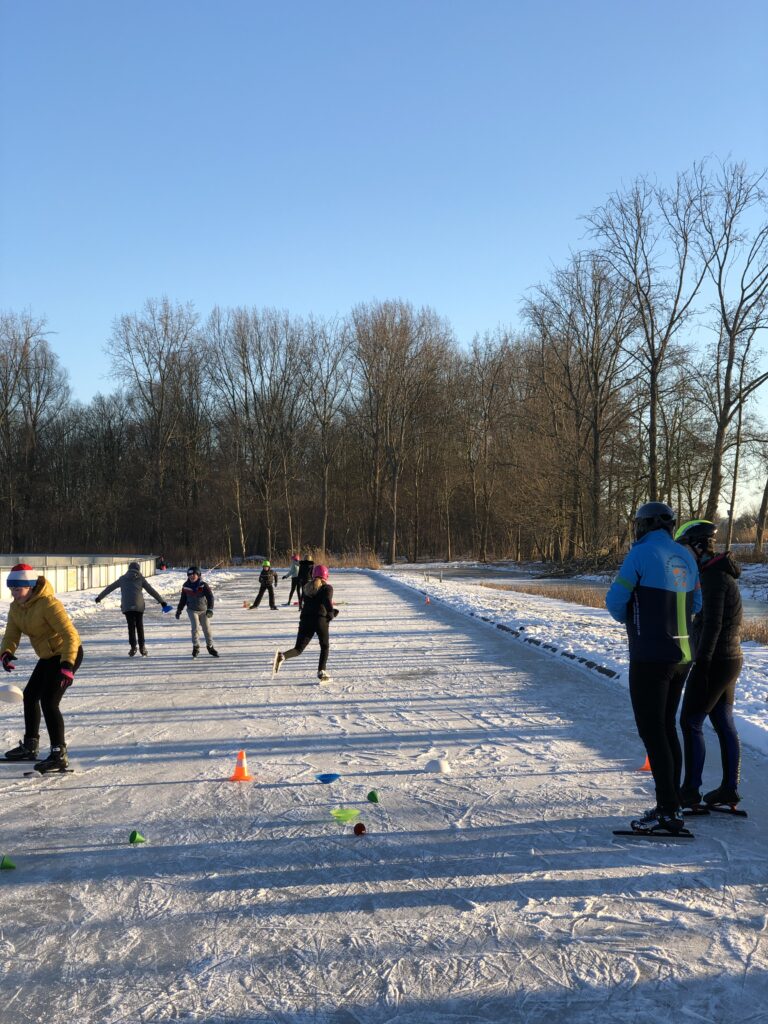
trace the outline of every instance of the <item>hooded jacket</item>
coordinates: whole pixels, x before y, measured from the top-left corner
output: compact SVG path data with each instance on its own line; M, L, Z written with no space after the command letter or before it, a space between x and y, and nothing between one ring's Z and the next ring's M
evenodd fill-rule
M666 530L660 529L646 534L632 545L620 568L617 576L606 595L606 607L614 619L625 624L628 636L630 660L641 662L688 663L693 659L689 636L692 614L701 610L702 602L697 562L689 549L677 543Z
M700 574L703 605L701 613L694 618L692 634L697 662L717 660L729 660L741 657L740 635L743 615L740 589L737 581L742 572L729 551L700 564Z
M41 575L26 601L22 603L14 600L10 604L6 629L1 643L2 653L8 652L14 654L23 635L27 635L37 656L43 660L59 655L62 661L74 666L80 644L80 637L64 607L54 595L53 586Z
M183 585L177 609L177 617L186 606L190 611L199 613L208 610L212 611L214 606L214 597L209 585L201 578L194 582L187 580Z
M95 600L100 601L110 593L119 587L121 591L121 611L125 613L129 611L144 612L145 608L145 603L142 591L144 590L152 596L161 606L165 604L164 600L145 579L139 570L138 563L131 563L127 572L101 591Z

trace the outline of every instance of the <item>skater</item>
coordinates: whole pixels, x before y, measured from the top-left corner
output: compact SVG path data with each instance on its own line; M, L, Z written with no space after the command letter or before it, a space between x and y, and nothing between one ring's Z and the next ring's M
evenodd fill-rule
M682 753L676 727L676 716L685 678L692 662L689 635L692 613L701 610L701 597L696 560L688 550L675 542L672 536L676 520L673 510L662 502L649 502L639 507L634 518L634 542L606 596L606 606L614 619L625 624L629 642L629 689L636 725L647 752L656 789L656 806L630 825L633 830L644 833L657 832L677 833L684 827L678 795L682 762Z
M297 578L297 587L299 606L300 612L303 604L303 592L306 585L311 582L313 575L314 561L308 553L299 563Z
M338 614L338 610L332 605L333 588L328 582L329 572L325 565L316 565L313 570L313 579L305 585L297 637L293 648L285 652L276 651L273 663L273 671L276 675L284 661L299 656L305 649L316 633L320 644L320 654L317 677L322 683L332 680L326 669L329 652L329 624Z
M196 658L199 654L199 631L201 628L205 638L208 653L213 657L219 657L218 652L214 646L212 632L209 620L213 617L214 599L213 594L207 583L203 581L200 569L196 566L191 566L187 571L187 581L183 586L175 617L179 619L182 611L186 606L191 625L192 641L192 657Z
M289 598L286 602L286 606L290 606L292 602L292 598L295 591L299 589L298 576L299 570L300 558L298 554L293 554L291 565L288 572L282 576L282 580L289 578L291 579Z
M14 670L15 652L23 635L27 635L39 659L25 687L23 696L25 734L18 746L5 754L6 759L14 761L36 761L34 768L42 773L66 770L68 763L64 724L59 705L82 661L83 652L78 633L62 604L55 596L50 582L26 564L20 562L11 569L7 582L13 599L9 609L6 628L1 644L0 660L6 672ZM51 745L50 754L45 760L39 760L39 729L42 710Z
M714 550L716 525L707 520L693 520L680 527L675 536L675 540L689 548L699 564L703 608L693 622L694 663L687 677L680 719L684 745L685 773L679 801L684 808L695 809L701 805L702 772L705 760L704 721L708 715L719 740L723 779L717 788L705 794L703 800L706 805L728 805L733 809L740 801L738 786L740 774L740 744L733 717L736 684L742 667L740 636L742 620L742 602L737 580L741 573L730 552L716 554Z
M249 607L253 609L258 607L265 592L267 592L269 600L269 606L271 610L278 610L275 601L275 588L277 587L278 579L276 572L272 569L269 560L264 560L259 577L260 590L254 601Z
M127 622L129 641L129 657L134 657L138 650L141 656L147 656L143 620L145 605L143 594L144 590L160 604L164 613L172 612L172 608L146 580L141 573L139 563L133 560L128 567L128 571L101 591L94 601L99 604L103 598L119 587L121 594L121 610Z

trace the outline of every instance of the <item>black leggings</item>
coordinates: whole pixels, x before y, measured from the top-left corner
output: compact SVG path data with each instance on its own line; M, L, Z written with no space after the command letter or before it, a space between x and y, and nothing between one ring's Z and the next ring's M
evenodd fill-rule
M259 606L265 592L267 592L269 600L269 605L271 609L276 609L274 590L272 585L262 584L255 600L251 606L251 608L255 608Z
M320 646L320 655L318 667L319 672L325 670L329 654L329 620L322 618L312 625L300 624L293 650L285 652L286 659L299 656L306 648L316 633Z
M138 646L142 649L145 645L145 640L143 624L143 611L131 610L124 612L127 622L130 646L135 649L137 646L137 637L138 639Z
M65 742L64 721L58 706L65 692L60 685L61 662L60 655L39 660L32 673L24 689L24 704L25 736L38 738L42 710L50 740L51 747L62 746ZM78 669L83 659L83 649L80 645L74 665L74 672Z
M645 746L655 783L657 807L664 812L675 811L679 805L678 794L682 764L682 752L676 728L676 715L686 675L690 668L690 664L630 662L629 683L631 700L638 732Z
M684 788L700 792L706 751L703 730L704 720L708 715L719 740L722 766L722 786L729 790L737 790L740 773L740 744L733 718L733 709L736 685L742 666L742 658L711 662L707 677L701 678L694 667L686 685L680 718L684 744L685 764Z
M299 588L298 580L295 577L291 579L290 591L289 596L287 602L290 605L293 595Z

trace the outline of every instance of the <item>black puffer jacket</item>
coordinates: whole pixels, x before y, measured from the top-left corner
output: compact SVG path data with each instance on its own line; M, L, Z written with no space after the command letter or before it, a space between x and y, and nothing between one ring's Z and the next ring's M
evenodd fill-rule
M700 564L700 576L703 604L702 612L693 619L692 634L697 662L734 659L741 656L740 636L743 613L740 590L737 581L741 573L739 566L735 563L729 551Z

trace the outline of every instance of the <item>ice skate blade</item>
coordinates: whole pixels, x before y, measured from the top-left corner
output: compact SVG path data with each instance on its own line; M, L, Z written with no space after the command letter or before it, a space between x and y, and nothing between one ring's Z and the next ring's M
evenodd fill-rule
M613 835L627 837L642 839L649 839L657 841L667 840L674 841L681 839L695 839L694 834L687 829L684 828L676 833L659 831L655 832L644 832L632 830L613 830Z
M708 816L710 812L710 808L705 805L700 805L694 808L686 808L682 811L684 817L703 816Z
M42 772L36 770L26 771L22 774L26 777L36 777L43 778L43 777L59 775L75 773L76 770L72 768L60 768L54 770Z
M748 817L748 812L731 805L725 804L708 804L708 808L713 811L734 816L746 818Z

